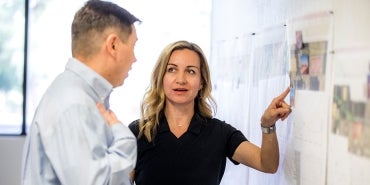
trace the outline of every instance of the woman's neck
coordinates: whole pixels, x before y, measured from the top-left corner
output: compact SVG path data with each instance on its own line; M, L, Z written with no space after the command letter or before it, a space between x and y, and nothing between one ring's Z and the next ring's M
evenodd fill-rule
M194 114L194 107L189 107L191 106L186 107L182 106L183 107L178 107L170 105L166 105L165 111L164 111L167 121L170 126L185 127L186 127L189 125L192 118Z

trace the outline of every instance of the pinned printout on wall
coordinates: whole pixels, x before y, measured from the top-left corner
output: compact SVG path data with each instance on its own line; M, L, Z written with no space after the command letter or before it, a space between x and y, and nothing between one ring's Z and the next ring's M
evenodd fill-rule
M363 182L369 182L370 178L368 174L370 170L370 100L368 94L370 63L370 47L363 47L361 48L334 48L333 67L333 89L331 101L332 105L331 114L331 118L329 130L328 171L328 182L339 185L352 184L363 184Z
M216 117L226 121L230 124L239 129L249 138L248 132L249 128L248 119L250 116L248 110L249 103L251 95L250 90L252 65L251 61L251 51L253 44L252 37L249 35L244 35L239 37L234 37L227 40L222 40L216 43L213 50L213 56L214 56L210 62L210 67L213 86L213 92L212 94L217 103L217 108ZM229 160L226 168L222 183L225 184L246 184L247 176L247 169L241 165L235 166Z
M255 124L260 122L260 117L266 108L271 102L273 98L277 96L288 87L290 83L289 78L289 61L287 37L286 27L282 25L274 26L258 31L253 38L254 45L252 55L253 70L252 74L251 94L253 96L248 103L248 109L250 113L248 118L250 131L249 139L259 146L261 146L262 140L262 133L258 132L260 129L260 124ZM291 131L292 126L291 119L283 121L278 120L276 124L277 130L277 135L279 142L280 160L284 159L292 132ZM282 170L278 170L278 174L265 174L251 168L248 172L248 184L276 184L283 180L282 178L283 172ZM289 95L285 100L289 103Z
M288 38L290 51L291 71L290 78L291 76L291 86L298 90L325 91L326 90L326 78L327 70L329 41L331 40L333 23L333 14L329 11L322 11L299 17L293 19L288 22L287 27L289 34Z
M294 184L298 185L307 184L325 184L326 178L327 142L328 112L330 105L328 101L329 94L328 82L330 79L330 65L327 65L331 59L329 51L330 47L333 30L333 14L329 11L319 11L289 20L287 24L290 59L290 85L293 90L290 96L294 106L292 125L292 134L287 145L287 152L282 165L284 173L284 184Z
M246 34L217 42L213 51L213 57L211 63L211 69L213 76L213 95L217 101L218 108L216 116L226 121L242 131L251 142L260 146L262 135L260 125L260 117L273 98L277 96L289 86L289 68L288 51L285 27L282 25L277 27L262 31L255 34ZM270 184L278 179L280 176L261 173L241 165L236 166L228 162L222 184ZM288 121L281 122L277 123L279 138L279 143L281 140L281 151L284 153L288 137L290 133L287 128L292 124L287 124ZM225 74L225 71L231 71L232 74ZM286 100L289 101L289 96Z

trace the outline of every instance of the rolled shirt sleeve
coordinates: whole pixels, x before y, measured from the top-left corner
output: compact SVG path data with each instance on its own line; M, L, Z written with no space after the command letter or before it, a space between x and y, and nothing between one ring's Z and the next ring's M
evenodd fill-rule
M132 132L131 132L129 128L122 124L114 124L112 127L111 126L114 138L114 144L109 148L109 152L112 156L110 157L111 169L112 170L111 177L112 184L128 184L130 183L125 181L130 178L129 176L135 166L137 158L137 144L136 139Z
M26 175L25 184L61 184L72 185L76 184L93 185L97 184L126 185L130 185L129 175L134 168L136 163L137 151L136 139L128 127L122 124L116 124L110 128L105 122L97 110L90 109L85 106L77 106L67 109L57 121L52 119L46 124L38 124L46 122L41 120L35 122L36 128L44 132L32 135L29 142L36 142L28 150L28 163L26 163L27 177ZM47 115L39 115L38 119L49 119ZM31 169L31 164L34 169Z

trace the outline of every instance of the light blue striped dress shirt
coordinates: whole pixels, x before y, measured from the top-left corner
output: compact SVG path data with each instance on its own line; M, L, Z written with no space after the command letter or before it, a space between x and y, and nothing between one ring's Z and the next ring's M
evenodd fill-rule
M67 63L65 71L56 78L47 90L42 99L37 109L29 132L26 139L23 157L22 184L43 185L53 184L74 185L102 185L109 184L114 185L118 184L123 185L130 184L129 178L129 174L135 167L137 155L137 150L136 139L128 127L122 124L115 124L110 128L98 110L96 104L98 102L104 103L106 107L108 106L109 96L113 89L111 84L102 77L82 63L71 57Z

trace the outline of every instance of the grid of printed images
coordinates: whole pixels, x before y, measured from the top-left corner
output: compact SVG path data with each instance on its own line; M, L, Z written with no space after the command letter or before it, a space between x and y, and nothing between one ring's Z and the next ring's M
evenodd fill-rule
M325 87L325 72L327 49L327 41L305 42L304 43L303 38L302 31L296 31L296 44L291 47L291 71L290 76L291 82L291 86L295 87L296 90L305 90L320 91L324 91Z
M336 85L334 86L332 118L332 133L335 134L347 137L348 139L348 151L356 155L368 158L370 158L370 62L369 64L369 73L365 76L367 84L366 83L365 92L366 100L357 100L352 97L349 85Z

